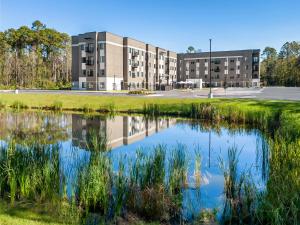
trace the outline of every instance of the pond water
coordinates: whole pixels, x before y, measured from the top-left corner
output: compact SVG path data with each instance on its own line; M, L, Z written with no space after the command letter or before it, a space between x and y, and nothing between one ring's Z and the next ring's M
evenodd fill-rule
M172 154L173 150L179 146L183 147L189 164L187 175L188 184L184 191L184 210L187 214L193 210L198 211L203 208L221 208L224 200L224 172L221 167L222 161L226 166L228 162L228 149L234 147L238 149L238 168L239 172L245 171L250 172L252 178L260 189L264 187L267 170L266 145L263 134L259 130L239 127L217 126L212 126L205 122L171 118L158 118L152 119L136 115L117 115L112 117L102 116L88 116L77 114L59 114L36 112L22 112L18 113L0 113L0 138L3 146L10 140L22 145L29 145L37 141L44 144L60 144L59 160L60 170L65 176L69 194L76 182L76 175L78 167L89 162L91 152L87 150L88 134L92 131L105 137L109 150L107 154L112 162L114 171L118 170L119 162L123 161L127 167L131 161L135 159L138 151L147 154L153 152L154 146L161 145L165 146L167 156ZM201 189L196 189L195 168L195 157L201 155Z

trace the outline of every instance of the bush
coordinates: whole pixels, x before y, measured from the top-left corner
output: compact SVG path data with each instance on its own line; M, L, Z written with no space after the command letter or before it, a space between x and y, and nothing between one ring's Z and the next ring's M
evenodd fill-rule
M147 95L151 93L152 92L150 92L146 90L142 89L140 90L133 90L128 92L129 95Z

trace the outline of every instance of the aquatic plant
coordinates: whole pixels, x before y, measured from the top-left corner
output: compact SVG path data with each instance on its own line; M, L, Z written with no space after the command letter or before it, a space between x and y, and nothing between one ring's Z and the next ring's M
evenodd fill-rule
M24 109L28 109L29 107L27 105L20 101L14 101L12 105L10 107L17 111Z
M54 101L53 103L49 108L54 111L62 111L63 107L63 103L60 101Z

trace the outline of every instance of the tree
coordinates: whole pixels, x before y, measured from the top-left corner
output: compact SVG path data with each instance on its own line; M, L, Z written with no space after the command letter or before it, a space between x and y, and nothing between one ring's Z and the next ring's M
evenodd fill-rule
M275 83L275 71L276 65L277 53L276 49L275 49L271 47L267 47L263 50L262 54L263 62L262 60L261 67L261 74L262 80L266 82L268 86L269 85L274 85Z
M32 27L22 26L17 29L9 29L0 33L0 85L9 87L12 86L28 87L51 88L56 86L69 85L71 71L70 58L71 56L70 51L71 47L70 38L67 34L59 32L54 29L47 28L45 24L37 20L32 23Z
M189 46L187 50L187 53L195 53L195 48L193 46Z

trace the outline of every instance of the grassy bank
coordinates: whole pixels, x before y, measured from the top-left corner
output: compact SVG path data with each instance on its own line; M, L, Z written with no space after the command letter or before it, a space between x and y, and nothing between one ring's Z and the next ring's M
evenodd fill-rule
M157 104L160 108L161 112L171 114L180 114L186 107L193 103L205 103L209 102L226 107L227 106L250 107L255 110L261 109L262 110L266 109L279 110L287 110L298 113L300 114L300 102L292 101L266 100L242 99L215 99L169 98L138 97L126 96L93 96L73 95L63 94L65 95L53 94L0 94L0 107L13 107L18 103L22 103L24 107L33 109L40 108L51 109L54 105L59 105L62 110L70 110L79 111L88 108L95 111L111 107L112 108L117 111L129 111L142 112L144 108L144 105Z

